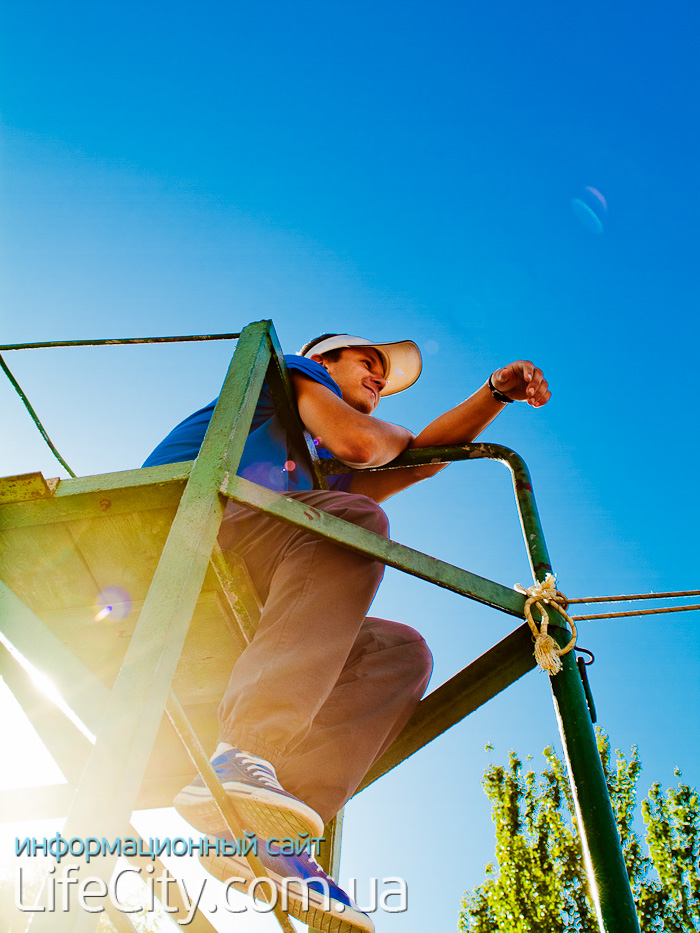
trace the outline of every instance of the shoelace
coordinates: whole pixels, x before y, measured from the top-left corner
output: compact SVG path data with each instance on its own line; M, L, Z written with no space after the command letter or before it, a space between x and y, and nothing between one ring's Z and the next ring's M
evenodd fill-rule
M235 754L236 762L243 768L253 777L261 783L272 788L281 790L283 789L276 778L275 772L272 768L268 769L239 752Z

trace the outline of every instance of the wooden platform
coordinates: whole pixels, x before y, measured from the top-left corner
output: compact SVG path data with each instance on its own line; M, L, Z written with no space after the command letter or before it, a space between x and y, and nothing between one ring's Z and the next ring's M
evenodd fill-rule
M0 555L0 578L47 628L45 633L30 632L14 646L31 659L33 648L50 647L52 635L109 691L114 685L168 535L190 465L155 469L170 474L166 482L141 483L153 470L47 483L43 497L34 493L23 501L7 502L18 483L0 481ZM220 567L209 566L173 682L173 689L204 745L213 747L217 741L217 708L235 662L246 643L241 627L241 608ZM138 808L171 806L173 796L193 776L194 768L165 716L138 797ZM65 815L70 796L57 788L46 794L35 788L11 794L15 801L6 801L5 809L15 819ZM74 756L84 763L90 744L75 730ZM113 611L99 618L105 604L104 595L118 598L121 591L129 602L114 602ZM3 669L12 684L18 679L9 672L10 661L6 656ZM97 707L92 722L84 723L90 731L96 731ZM79 693L82 685L74 681L71 694ZM241 568L228 568L231 573L241 573Z

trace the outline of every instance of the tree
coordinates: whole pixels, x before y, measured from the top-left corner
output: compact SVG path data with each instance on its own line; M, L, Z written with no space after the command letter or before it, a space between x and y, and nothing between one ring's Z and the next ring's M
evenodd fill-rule
M492 803L498 870L490 862L486 867L486 880L463 899L458 929L464 933L599 933L589 893L569 782L564 763L549 746L543 752L547 765L537 780L533 770L523 774L522 761L511 751L508 766L490 766L484 774L484 789ZM682 783L663 792L659 783L654 783L642 805L647 855L633 825L636 806L636 788L641 768L636 746L628 759L618 750L612 763L608 736L599 730L598 743L630 881L643 933L700 933L700 813L697 790Z

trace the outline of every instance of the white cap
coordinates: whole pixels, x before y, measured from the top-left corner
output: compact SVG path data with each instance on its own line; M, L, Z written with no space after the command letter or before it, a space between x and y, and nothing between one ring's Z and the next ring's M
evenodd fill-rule
M380 393L381 397L395 394L413 385L421 373L422 361L419 348L413 341L407 340L389 343L376 343L363 338L345 334L329 337L315 344L301 356L308 358L326 353L332 350L367 346L376 349L380 356L384 365L386 384Z

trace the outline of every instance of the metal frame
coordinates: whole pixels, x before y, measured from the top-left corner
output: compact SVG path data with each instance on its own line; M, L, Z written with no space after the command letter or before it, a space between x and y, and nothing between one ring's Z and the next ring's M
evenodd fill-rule
M0 583L0 627L7 641L54 679L69 705L97 736L92 748L43 704L32 719L51 723L52 746L80 746L86 759L69 810L64 836L120 835L129 820L166 705L179 714L168 693L210 560L233 604L242 578L217 557L216 536L227 497L401 570L522 619L525 598L513 590L291 500L236 475L260 390L266 378L283 421L302 438L318 488L328 488L314 448L298 419L286 367L271 322L249 324L241 334L201 451L194 462L100 477L62 481L57 488L27 494L28 501L0 505L0 521L25 526L91 514L112 488L129 489L120 509L154 508L154 502L180 502L145 602L113 689L107 690L6 586ZM601 930L607 933L638 933L639 926L580 675L572 654L567 654L562 672L549 680L569 771L589 880ZM524 624L423 700L408 725L363 780L364 788L535 666L529 629ZM527 550L534 576L541 581L551 568L527 469L515 452L491 443L408 451L386 468L397 469L428 463L484 458L502 461L510 469ZM35 914L31 933L79 933L94 926L94 916L81 914ZM248 598L237 607L244 644L254 627L255 607ZM329 828L328 869L337 869L340 834L338 825ZM566 623L560 618L561 625L549 628L563 647L567 639ZM325 466L329 472L341 472L347 468L335 462ZM112 871L107 859L101 871Z

